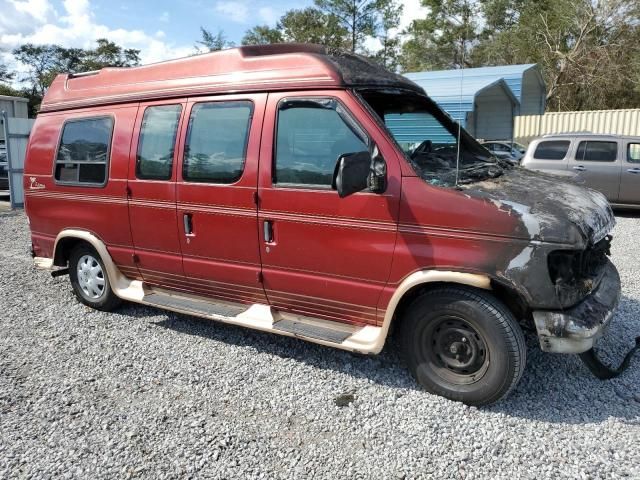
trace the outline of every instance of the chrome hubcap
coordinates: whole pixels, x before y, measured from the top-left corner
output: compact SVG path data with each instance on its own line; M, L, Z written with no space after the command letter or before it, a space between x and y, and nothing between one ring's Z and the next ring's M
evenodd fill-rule
M82 290L87 297L94 300L98 299L104 294L105 286L105 277L102 268L96 258L90 255L85 255L80 258L77 267L77 277L79 285Z

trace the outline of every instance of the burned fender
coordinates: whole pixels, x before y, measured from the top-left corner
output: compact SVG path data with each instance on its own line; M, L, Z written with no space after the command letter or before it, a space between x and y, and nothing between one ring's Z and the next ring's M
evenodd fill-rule
M517 168L508 170L500 177L463 186L463 191L470 196L487 202L518 220L512 236L516 239L527 240L519 243L517 247L505 249L497 260L495 275L504 282L519 290L525 297L532 308L563 308L572 306L592 290L600 281L598 277L588 279L591 283L578 279L575 289L562 290L551 276L549 269L549 255L556 251L580 252L588 251L605 238L615 225L613 213L605 197L600 193L552 176Z

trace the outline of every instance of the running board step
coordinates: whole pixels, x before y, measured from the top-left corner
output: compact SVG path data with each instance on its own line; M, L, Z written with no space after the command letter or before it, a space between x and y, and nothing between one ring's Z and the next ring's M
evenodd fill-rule
M310 323L304 323L299 321L287 319L283 319L273 323L273 329L286 332L293 334L293 335L322 340L333 343L342 343L355 332L351 331L342 331L329 328Z
M383 348L386 331L382 327L368 326L359 326L292 314L276 310L268 305L260 304L246 305L214 300L210 298L192 295L178 294L167 290L155 288L136 283L135 290L140 296L124 297L130 300L155 307L180 313L219 321L230 324L302 339L346 350L364 353L377 353Z
M225 303L220 303L213 301L202 301L154 292L144 296L144 303L161 308L178 309L182 311L187 311L197 315L228 317L234 317L245 311L248 308L244 306L238 306Z

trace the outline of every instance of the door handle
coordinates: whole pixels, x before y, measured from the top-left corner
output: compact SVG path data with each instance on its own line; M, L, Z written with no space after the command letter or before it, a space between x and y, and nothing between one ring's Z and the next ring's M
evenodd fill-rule
M263 229L264 239L265 243L273 243L274 238L273 235L273 222L269 220L265 220L263 225Z
M627 172L634 174L640 174L640 168L629 168L631 169L627 169Z
M183 216L184 231L186 236L193 236L193 221L192 214L190 213L185 213Z
M585 166L580 165L572 167L574 170L580 171L584 171L587 169L584 167Z

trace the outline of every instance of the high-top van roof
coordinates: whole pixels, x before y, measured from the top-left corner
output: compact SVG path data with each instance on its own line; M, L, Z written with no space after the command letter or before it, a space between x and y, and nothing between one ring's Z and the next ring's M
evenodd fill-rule
M358 55L343 53L328 55L323 46L307 44L276 44L257 46L246 46L132 68L105 68L99 71L76 74L61 74L57 76L47 91L41 106L41 112L159 98L228 92L265 91L292 89L342 88L347 87L383 87L409 89L424 94L421 88L406 78L390 72Z

